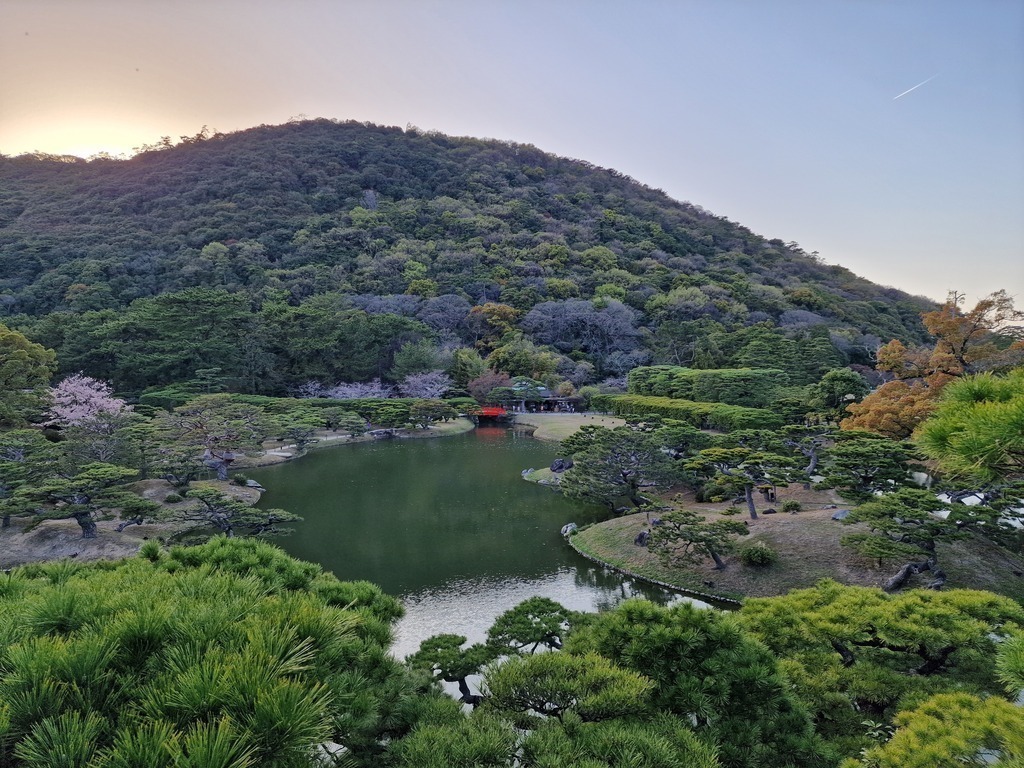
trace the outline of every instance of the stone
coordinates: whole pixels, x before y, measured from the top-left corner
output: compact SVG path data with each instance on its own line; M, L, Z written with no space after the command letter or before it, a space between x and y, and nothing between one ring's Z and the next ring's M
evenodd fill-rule
M837 510L831 517L831 519L836 520L842 520L846 518L850 515L850 510Z

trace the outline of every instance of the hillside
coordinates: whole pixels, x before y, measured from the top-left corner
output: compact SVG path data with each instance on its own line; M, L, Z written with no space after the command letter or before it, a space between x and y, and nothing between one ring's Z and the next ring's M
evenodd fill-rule
M362 124L314 120L223 135L199 135L149 148L128 160L27 156L0 159L0 320L57 349L62 363L113 377L88 360L74 360L60 331L86 318L92 334L99 313L126 308L131 302L198 288L245 295L250 312L261 313L270 302L293 308L327 296L334 310L400 318L405 340L457 334L456 343L480 345L486 334L471 309L488 303L512 307L503 319L486 312L485 330L521 331L531 343L594 366L594 376L620 375L637 364L662 362L706 367L754 362L740 354L750 339L730 343L729 334L756 326L790 339L814 338L832 343L836 364L865 362L878 339L922 340L919 312L933 307L927 300L863 280L842 267L825 265L792 243L770 240L688 202L683 204L614 171L544 153L536 147Z

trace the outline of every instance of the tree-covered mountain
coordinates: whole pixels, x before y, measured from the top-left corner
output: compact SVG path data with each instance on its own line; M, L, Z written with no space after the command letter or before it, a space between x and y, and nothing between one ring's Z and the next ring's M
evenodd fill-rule
M934 306L925 299L879 286L805 253L794 243L770 240L690 203L680 203L615 171L548 154L532 146L348 122L314 120L220 135L205 132L149 148L126 160L40 156L0 157L0 319L58 352L63 370L84 370L132 389L181 375L173 370L124 381L113 345L150 343L154 331L142 328L180 294L196 302L198 289L239 316L221 333L224 317L197 319L175 333L213 339L279 373L275 381L255 386L256 370L231 373L254 390L274 390L308 378L389 376L396 352L411 343L475 347L485 355L514 341L532 354L549 353L564 374L569 362L590 367L565 377L575 382L622 374L641 363L668 363L707 367L762 364L777 367L809 358L805 346L824 356L814 370L866 361L881 339L924 340L919 313ZM287 359L292 340L274 334L327 312L332 329L349 322L361 326L348 337L379 338L389 351L350 370ZM88 355L68 335L91 338ZM272 329L263 340L252 324ZM309 321L298 333L309 344Z

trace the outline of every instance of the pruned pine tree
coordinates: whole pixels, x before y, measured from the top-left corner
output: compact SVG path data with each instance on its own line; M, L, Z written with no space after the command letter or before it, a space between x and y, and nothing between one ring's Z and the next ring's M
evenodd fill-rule
M996 652L1012 627L1024 621L1024 609L1017 601L987 592L970 590L913 590L889 595L881 590L846 586L827 580L810 589L794 590L781 597L748 599L736 618L781 660L795 691L811 710L819 734L843 754L851 755L874 745L863 724L866 719L888 726L905 701L921 700L938 692L964 692L979 696L1003 695L1004 690L996 669Z
M720 519L709 521L702 515L692 510L678 509L661 515L661 524L651 528L648 549L657 555L667 565L675 567L682 565L699 563L709 558L713 560L716 569L723 569L727 566L721 557L735 550L736 539L749 533L746 521Z
M404 737L417 719L439 705L434 721L448 708L439 695L423 688L384 650L401 605L366 583L344 583L261 542L217 539L202 546L164 551L149 541L141 558L88 566L68 561L15 568L0 590L0 634L4 639L4 673L0 678L0 762L6 768L52 766L178 768L185 766L309 768L323 764L320 743L344 744L348 764L357 768L382 765L386 744Z

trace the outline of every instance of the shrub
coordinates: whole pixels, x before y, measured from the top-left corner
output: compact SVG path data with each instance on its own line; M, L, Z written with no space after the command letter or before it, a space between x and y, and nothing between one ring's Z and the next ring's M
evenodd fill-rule
M744 565L755 567L764 567L772 565L778 560L778 555L771 547L761 542L756 542L744 546L740 551L740 558Z
M152 540L144 542L139 551L139 556L151 562L156 562L160 560L162 555L162 548L159 542Z
M794 500L787 500L782 503L782 512L795 513L801 511L802 507L801 502Z
M201 546L162 552L156 541L145 542L139 557L114 563L27 567L13 570L6 580L17 587L0 594L0 632L4 647L0 699L0 766L20 766L259 766L289 768L313 765L311 746L329 739L343 741L360 766L375 764L381 741L411 728L417 712L391 703L398 692L414 691L417 684L381 644L390 642L390 623L402 612L400 604L364 582L343 582L262 542L219 538Z
M174 492L168 494L164 499L165 503L174 504L182 501L184 497Z
M727 516L732 516L740 514L742 511L740 507L735 505L731 505L721 512L722 515Z

